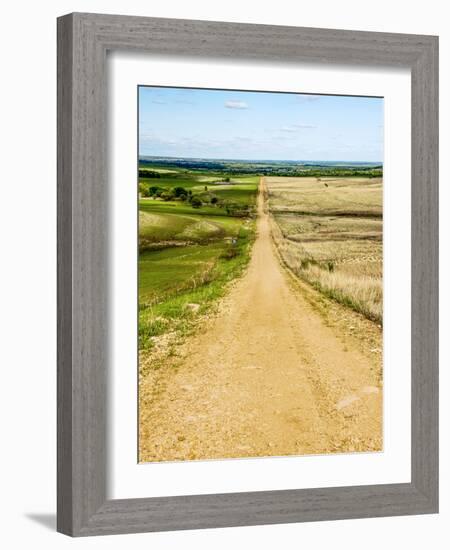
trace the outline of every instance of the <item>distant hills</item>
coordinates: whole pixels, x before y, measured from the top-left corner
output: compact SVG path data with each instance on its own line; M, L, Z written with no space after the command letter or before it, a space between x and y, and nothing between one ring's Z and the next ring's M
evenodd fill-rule
M383 164L379 162L321 161L265 160L215 159L145 156L139 156L139 168L169 168L181 170L205 170L230 174L253 174L279 176L350 176L382 177Z

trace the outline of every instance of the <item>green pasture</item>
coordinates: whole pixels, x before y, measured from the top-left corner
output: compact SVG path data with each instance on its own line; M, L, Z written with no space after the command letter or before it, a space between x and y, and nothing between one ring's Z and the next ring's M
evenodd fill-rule
M153 347L152 337L169 332L176 332L181 335L188 333L192 329L196 316L205 313L214 305L215 301L225 294L227 284L242 273L249 260L254 231L253 227L239 233L236 245L219 242L206 245L195 245L141 253L139 257L139 349L142 351ZM191 309L192 304L198 308L197 312ZM230 250L234 253L229 255Z
M139 234L140 242L154 243L170 241L176 241L204 243L212 239L217 240L237 235L243 224L242 219L226 216L224 211L219 213L215 208L213 212L203 212L203 208L196 210L186 208L168 203L158 203L155 208L141 208L139 214Z
M169 294L178 292L188 287L190 283L194 284L197 278L216 261L223 249L223 243L214 243L207 245L194 245L182 247L174 247L161 250L141 252L139 256L139 298L141 303L160 301Z
M139 210L151 213L172 214L179 215L202 216L219 216L223 217L226 216L225 209L211 205L204 205L200 208L195 209L188 203L184 203L180 201L162 201L157 199L147 198L141 198L139 201Z
M223 173L206 171L207 170L189 172L185 170L175 169L168 174L166 169L152 166L151 171L160 173L161 178L153 178L139 177L139 183L150 186L155 186L167 190L177 187L182 187L195 193L203 193L206 191L215 195L220 198L245 204L252 204L256 196L257 185L259 181L259 176L251 175L232 175L230 184L224 185L219 185L226 177ZM140 170L146 170L147 166L141 165Z
M229 184L215 184L211 182L224 181L224 175L206 171L188 172L182 169L168 173L161 170L161 177L139 178L145 185L156 186L165 190L182 187L203 201L199 208L194 208L188 200L163 200L159 198L145 197L139 199L139 328L140 350L152 347L152 337L168 332L188 330L196 316L207 310L215 300L224 294L226 284L241 273L248 261L254 234L254 221L251 215L255 202L259 176L233 176ZM228 204L238 205L238 209L250 207L249 216L239 217L231 215L227 208ZM215 204L210 203L212 196L219 200ZM153 171L158 171L158 167L151 166Z
M256 198L256 184L242 184L224 185L212 185L208 187L208 192L218 197L219 199L244 205L253 205Z

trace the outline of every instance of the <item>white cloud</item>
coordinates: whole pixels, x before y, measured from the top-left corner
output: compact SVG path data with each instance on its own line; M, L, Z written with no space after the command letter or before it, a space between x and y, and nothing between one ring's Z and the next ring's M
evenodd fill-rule
M312 129L317 128L317 126L308 124L304 124L298 123L300 124L293 124L288 126L284 126L280 128L280 131L285 132L292 132L290 133L297 132L303 129Z
M301 103L306 102L313 102L317 101L321 99L321 96L319 95L313 95L299 94L301 95L296 95L296 100Z
M247 103L243 101L229 100L230 101L226 101L224 105L225 105L226 108L235 109L248 109L248 105Z

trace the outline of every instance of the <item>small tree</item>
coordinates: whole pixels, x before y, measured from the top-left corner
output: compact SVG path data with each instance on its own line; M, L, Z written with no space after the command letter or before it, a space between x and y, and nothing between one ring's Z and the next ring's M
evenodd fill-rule
M210 204L216 205L218 201L218 198L216 196L212 196L210 202L212 203Z
M139 183L139 192L142 197L148 197L149 195L149 190L148 186L142 183Z
M159 173L155 171L144 169L139 169L139 177L148 178L161 178L160 173Z
M196 196L193 196L190 202L193 208L199 208L202 206L202 202L200 198Z
M174 189L173 187L173 192L176 197L181 197L181 195L185 195L186 197L187 192L185 188L181 187L175 187Z
M157 193L162 191L162 189L160 187L156 186L152 186L148 188L148 190L149 196L153 196L157 195Z
M168 201L173 200L175 196L172 190L166 190L168 191L164 191L160 196L164 201Z

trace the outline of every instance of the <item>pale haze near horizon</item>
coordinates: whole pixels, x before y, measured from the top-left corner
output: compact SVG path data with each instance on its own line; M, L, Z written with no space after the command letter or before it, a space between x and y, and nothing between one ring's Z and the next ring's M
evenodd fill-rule
M213 159L318 161L383 162L383 98L266 92L252 92L139 86L139 155Z

